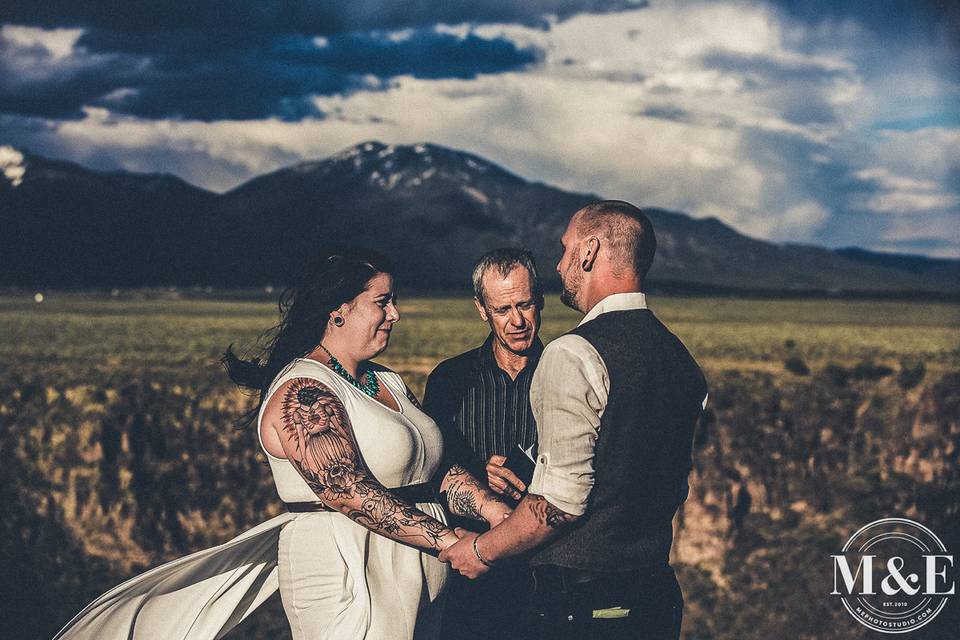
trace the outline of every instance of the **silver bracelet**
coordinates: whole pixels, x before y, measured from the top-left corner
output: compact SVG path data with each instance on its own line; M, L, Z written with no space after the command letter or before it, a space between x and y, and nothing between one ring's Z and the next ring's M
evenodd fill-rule
M472 546L475 555L478 560L484 565L489 568L494 566L494 562L490 562L483 558L478 548L478 541L480 536L478 536L473 539Z

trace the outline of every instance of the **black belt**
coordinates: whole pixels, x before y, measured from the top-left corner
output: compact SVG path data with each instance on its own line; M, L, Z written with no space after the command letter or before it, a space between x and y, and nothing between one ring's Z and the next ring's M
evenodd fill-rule
M400 499L413 504L436 501L435 488L431 482L387 489L390 493ZM284 503L288 511L292 513L321 512L333 512L338 511L321 502L295 502L291 503Z
M602 584L606 588L615 591L623 589L634 589L645 583L673 575L673 569L667 564L634 570L609 572L584 570L552 565L539 565L531 568L534 585L534 591L541 593L562 592L568 591L578 586L594 583Z
M299 502L289 503L285 502L284 504L288 512L295 513L320 512L334 512L336 510L321 502Z

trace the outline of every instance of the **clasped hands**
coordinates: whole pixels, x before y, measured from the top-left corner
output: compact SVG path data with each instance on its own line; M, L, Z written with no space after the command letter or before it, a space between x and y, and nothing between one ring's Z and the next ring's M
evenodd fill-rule
M449 562L452 568L458 571L467 578L474 579L490 570L490 566L483 564L474 551L474 541L481 535L462 528L455 528L455 534L460 538L457 542L443 549L439 555L439 560L443 562Z
M490 570L492 563L489 558L484 557L477 540L482 535L462 528L456 528L454 532L460 540L443 549L439 555L441 561L450 563L452 568L458 571L467 578L474 579ZM489 488L497 493L519 500L526 489L526 485L508 468L504 466L507 457L493 454L489 459L486 466ZM490 522L491 528L496 527L502 520ZM506 512L503 516L504 520L510 513Z

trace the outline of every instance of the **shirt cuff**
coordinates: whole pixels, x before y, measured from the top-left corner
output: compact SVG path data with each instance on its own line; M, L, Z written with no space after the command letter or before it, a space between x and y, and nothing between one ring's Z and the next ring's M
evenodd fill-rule
M565 474L549 466L548 457L543 454L539 454L533 477L528 489L529 493L541 496L554 506L571 515L581 516L586 512L587 499L593 485L592 478Z

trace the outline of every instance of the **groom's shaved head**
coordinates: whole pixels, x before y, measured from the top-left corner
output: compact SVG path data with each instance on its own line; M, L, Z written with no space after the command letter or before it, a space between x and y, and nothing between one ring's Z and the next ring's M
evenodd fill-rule
M615 275L620 276L630 272L644 279L652 264L656 248L656 240L653 226L645 214L637 207L624 201L614 200L604 200L584 207L575 214L577 234L580 238L594 236L601 240L602 245L606 247Z

